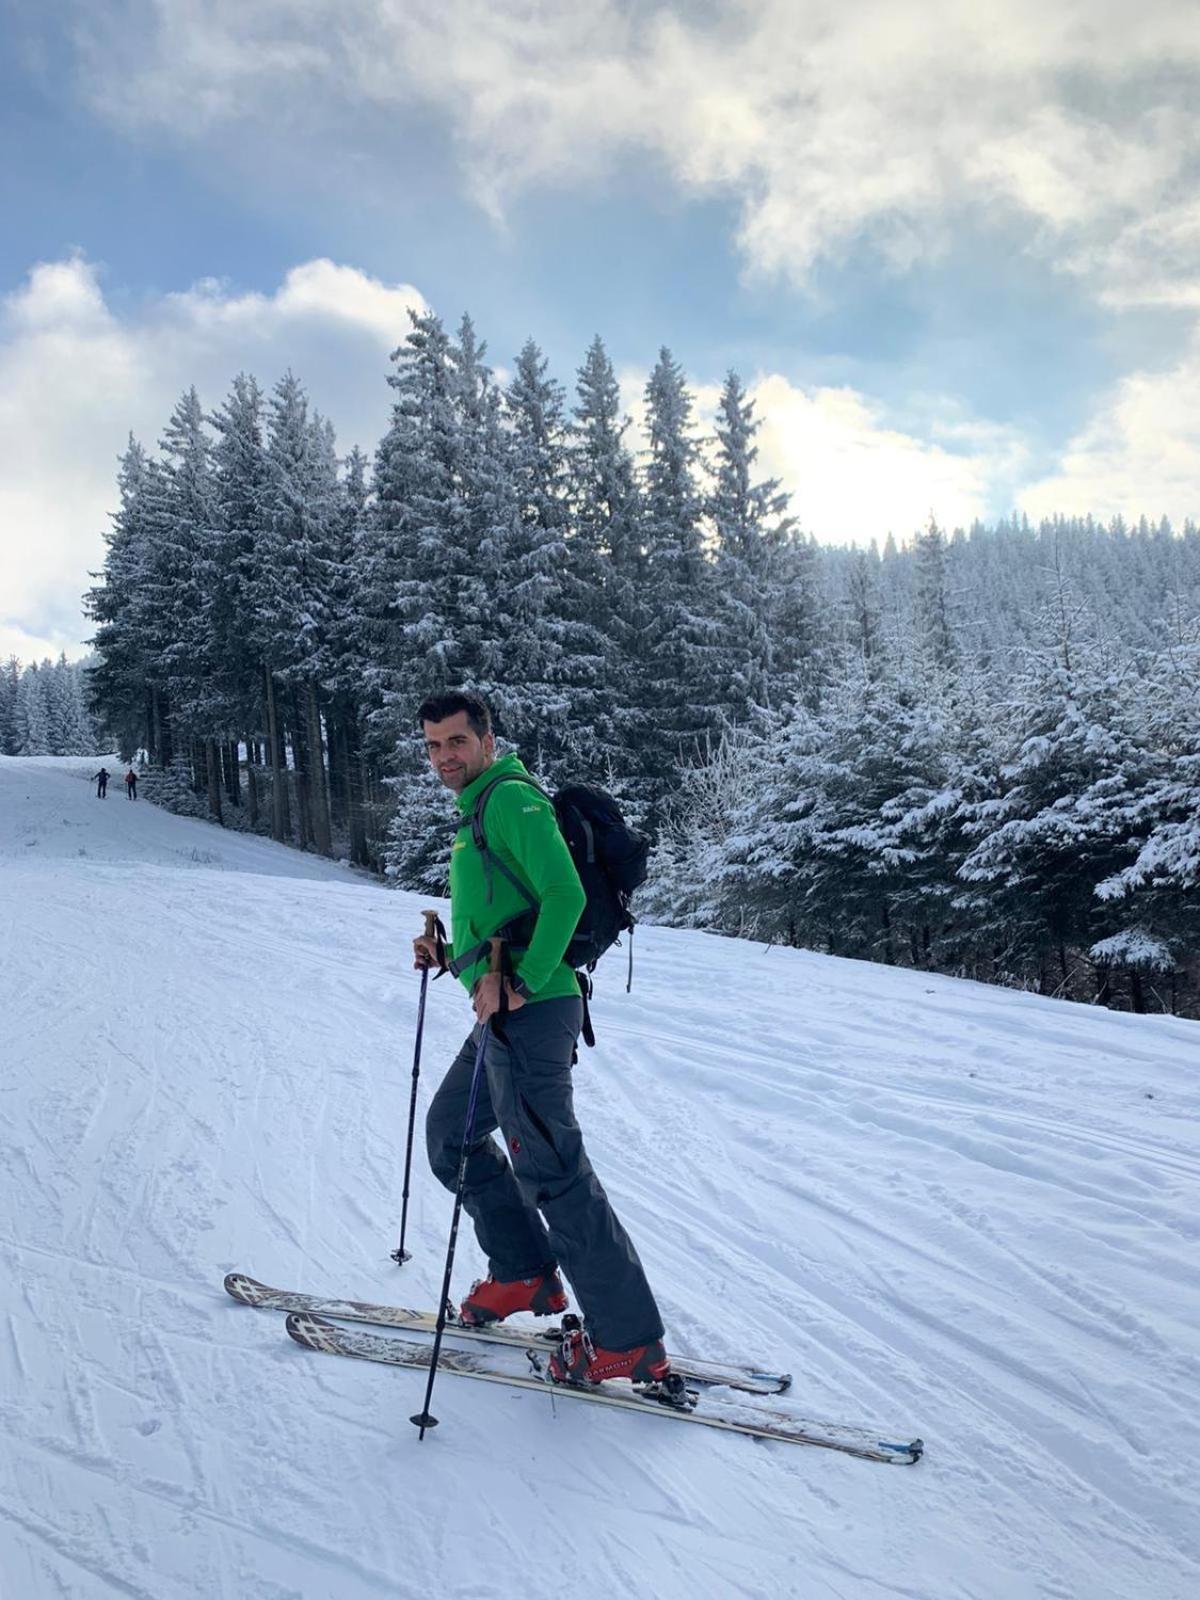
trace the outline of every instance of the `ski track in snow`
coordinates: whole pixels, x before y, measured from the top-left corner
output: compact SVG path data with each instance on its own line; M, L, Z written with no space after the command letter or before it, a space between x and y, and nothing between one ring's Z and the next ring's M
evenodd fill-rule
M675 1347L720 1359L756 1358L795 1373L794 1411L924 1435L928 1456L909 1470L689 1430L444 1378L435 1395L442 1426L422 1444L410 1424L424 1377L310 1354L287 1341L280 1318L234 1306L220 1280L235 1267L282 1286L432 1306L440 1281L451 1200L429 1177L417 1132L407 1268L393 1267L418 985L405 956L422 901L382 890L346 869L127 802L118 790L97 802L85 762L0 760L0 1558L3 1596L358 1598L446 1595L831 1596L839 1600L1179 1600L1200 1592L1200 1495L1195 1418L1200 1398L1200 1028L1173 1019L1128 1017L981 986L689 933L641 929L634 992L602 967L595 1014L600 1044L577 1069L576 1099L592 1158L649 1267ZM448 980L430 989L420 1110L469 1026L466 998ZM486 1269L468 1232L460 1234L456 1285Z

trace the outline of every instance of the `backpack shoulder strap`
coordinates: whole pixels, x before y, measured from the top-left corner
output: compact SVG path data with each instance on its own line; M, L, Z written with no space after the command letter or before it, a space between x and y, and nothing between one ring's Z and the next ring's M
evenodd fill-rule
M482 857L489 902L491 898L491 878L493 865L516 889L531 908L537 910L539 903L526 887L495 853L488 846L483 824L484 813L489 799L495 790L503 783L518 782L531 788L548 800L552 799L543 788L532 779L516 773L502 773L490 781L479 793L469 816L459 826L471 825L473 841Z
M486 839L483 828L483 818L487 803L496 789L501 785L507 783L521 783L533 789L545 799L552 801L548 793L532 778L516 773L501 773L494 778L479 792L469 817L459 824L460 828L469 822L472 828L473 840L482 851L487 849Z
M514 773L504 773L491 780L480 792L475 801L471 812L456 825L456 831L470 824L473 841L480 853L483 864L488 901L492 899L492 867L496 868L515 887L532 911L539 910L539 902L519 879L488 846L483 826L483 814L488 800L496 788L507 782L521 782L534 789L548 799L552 798L533 780ZM455 978L487 953L490 947L489 941L484 941L452 959L448 965L448 969Z

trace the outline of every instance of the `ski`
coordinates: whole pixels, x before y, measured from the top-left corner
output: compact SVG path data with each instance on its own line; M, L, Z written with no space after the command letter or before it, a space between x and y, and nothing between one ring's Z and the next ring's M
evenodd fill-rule
M435 1313L276 1289L240 1273L230 1273L224 1280L224 1288L235 1300L253 1307L284 1312L308 1312L321 1316L431 1334L435 1333L437 1318ZM752 1368L678 1356L672 1351L672 1369L689 1382L725 1386L753 1394L781 1394L792 1384L790 1375L762 1371ZM558 1328L543 1330L501 1325L473 1329L455 1318L446 1323L447 1332L492 1344L506 1345L525 1350L543 1351L558 1341Z
M775 1410L705 1398L714 1409L699 1409L697 1391L669 1393L655 1385L636 1386L617 1380L594 1387L553 1384L546 1375L541 1354L528 1350L529 1372L504 1370L504 1352L441 1349L438 1370L539 1393L552 1398L580 1401L762 1438L831 1449L865 1459L892 1464L912 1464L922 1457L923 1444L920 1439L892 1442L867 1429L814 1421ZM310 1350L416 1369L427 1369L433 1346L337 1325L305 1311L288 1313L286 1327L293 1340Z

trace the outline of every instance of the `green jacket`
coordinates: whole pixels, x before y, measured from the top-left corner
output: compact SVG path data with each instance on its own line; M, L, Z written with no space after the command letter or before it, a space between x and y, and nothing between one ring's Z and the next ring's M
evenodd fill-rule
M525 766L514 753L499 758L462 791L457 802L465 821L453 841L450 869L453 951L468 951L531 908L511 882L494 866L489 875L467 822L479 793L500 774L515 774L528 782L501 782L486 802L483 823L488 848L528 889L540 906L528 949L514 959L515 972L537 1001L578 995L579 987L572 969L562 959L585 906L585 894L550 801L534 787ZM487 967L486 956L463 971L459 976L469 993Z

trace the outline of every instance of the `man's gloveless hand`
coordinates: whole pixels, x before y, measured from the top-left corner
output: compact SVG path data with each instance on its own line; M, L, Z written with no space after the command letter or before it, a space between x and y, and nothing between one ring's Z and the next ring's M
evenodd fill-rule
M476 1017L479 1022L485 1022L500 1009L501 985L501 976L497 973L488 973L483 976L476 985L472 997ZM526 1004L525 998L514 990L510 982L504 980L507 999L507 1009L514 1011Z

